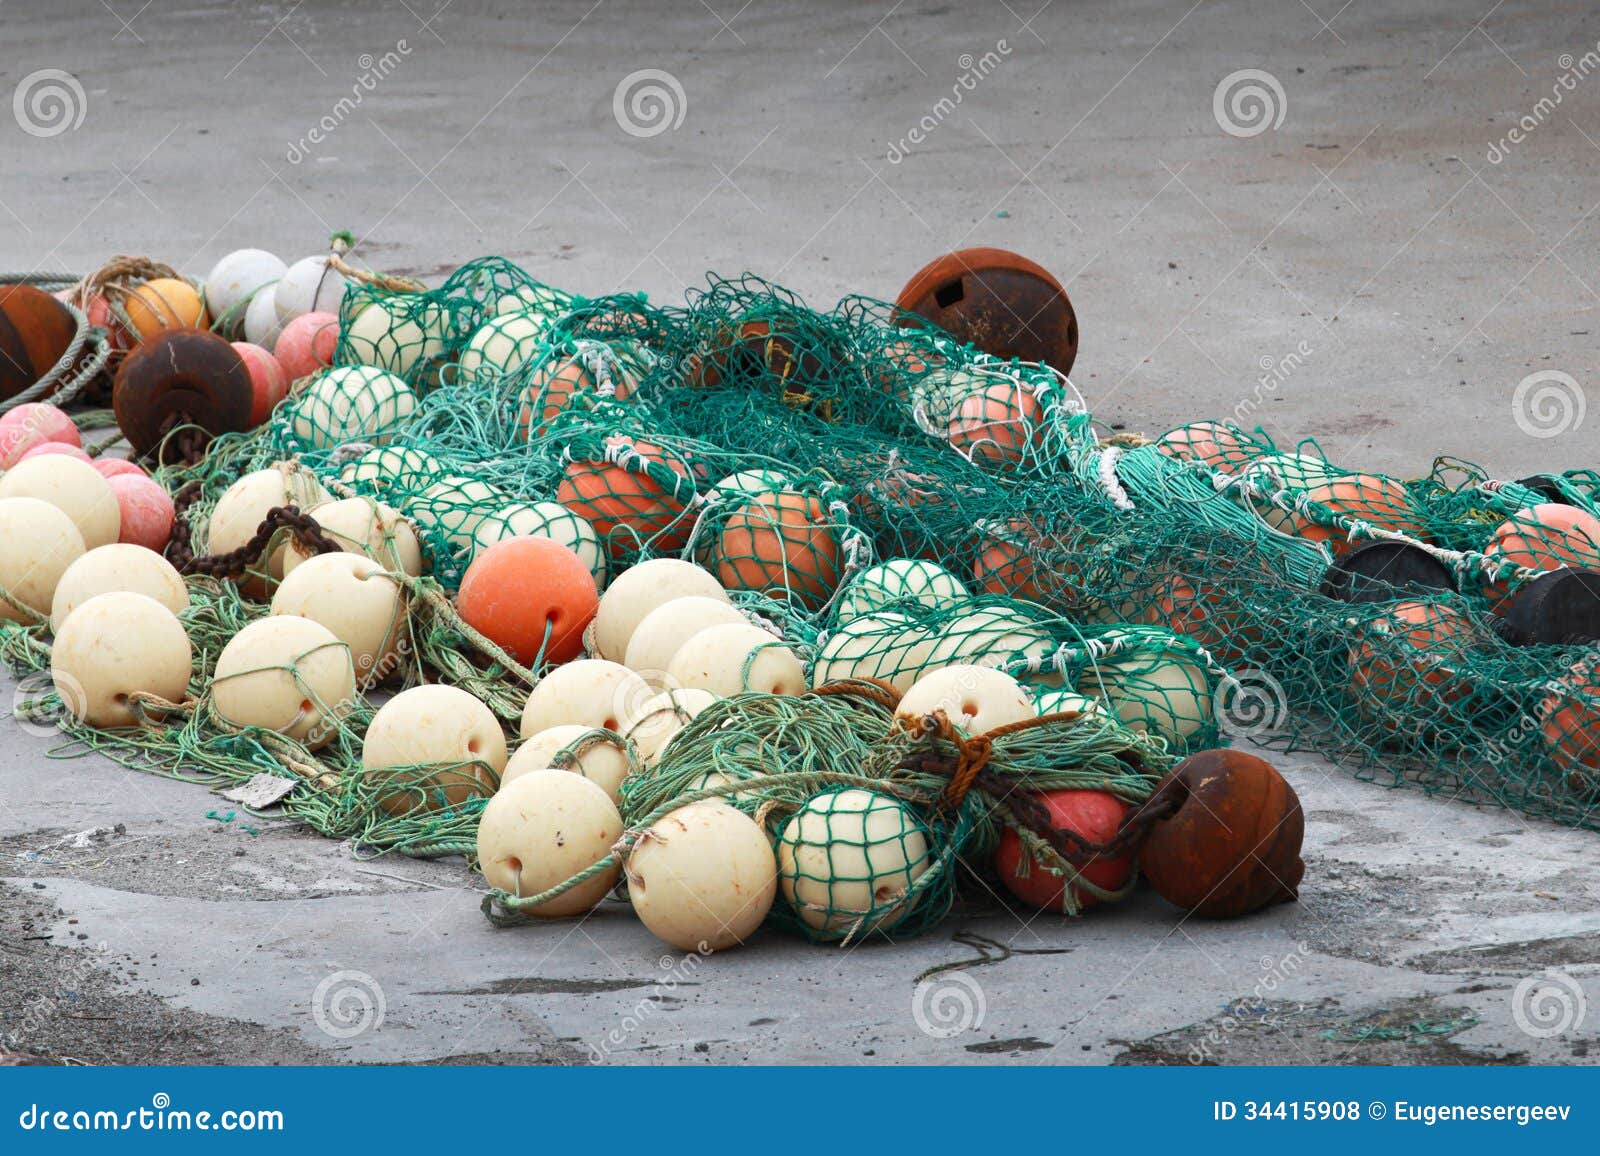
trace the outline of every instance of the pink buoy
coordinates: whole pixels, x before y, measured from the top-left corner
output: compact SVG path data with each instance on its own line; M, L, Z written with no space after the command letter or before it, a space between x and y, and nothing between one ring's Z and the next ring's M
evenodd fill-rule
M37 457L49 455L62 455L71 456L81 461L92 464L93 460L86 452L79 447L60 442L46 441L33 446L28 449L18 458L18 462Z
M151 478L122 473L108 481L117 501L121 516L120 542L139 545L158 552L162 551L168 543L175 517L174 505L170 496L162 486Z
M148 473L143 468L133 461L122 458L110 458L102 457L92 461L93 465L102 476L108 479L124 475L147 477Z
M258 426L266 421L274 407L288 394L289 377L275 355L261 346L247 342L234 342L233 346L244 361L249 371L252 391L251 428Z
M0 469L9 469L29 450L43 443L52 442L81 447L81 437L71 418L58 408L47 403L24 403L0 415Z
M339 337L339 321L336 315L326 312L312 312L296 317L285 326L276 343L273 352L289 381L296 381L332 364Z

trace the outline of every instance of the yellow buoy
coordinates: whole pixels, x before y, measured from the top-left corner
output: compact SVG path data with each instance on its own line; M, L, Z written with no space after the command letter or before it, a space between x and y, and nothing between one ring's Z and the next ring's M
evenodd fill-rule
M705 953L726 949L743 942L761 926L776 896L776 863L766 833L747 815L713 799L675 809L653 824L637 842L626 866L629 900L640 919L654 935L680 950Z
M141 593L153 598L175 614L187 609L190 603L186 585L176 569L162 556L144 547L132 544L112 543L81 554L61 575L52 598L50 612L52 630L58 633L69 614L80 605L99 594L117 591Z
M530 897L544 892L604 860L623 833L623 823L615 805L602 789L584 777L560 770L536 769L521 775L498 791L484 808L477 831L477 858L487 883L519 897ZM614 885L620 869L613 865L537 907L522 909L522 914L543 917L580 915L594 907Z
M228 642L217 659L212 692L214 709L220 719L236 727L259 727L286 735L314 749L326 744L336 733L338 722L349 709L356 688L349 648L324 626L304 617L276 615L248 624Z
M371 720L362 748L363 777L378 790L378 804L393 814L436 810L493 793L507 762L507 745L500 724L488 707L464 690L443 684L432 684L408 688L383 705Z
M30 497L0 497L0 587L24 609L20 609L5 599L0 599L0 620L28 621L27 610L43 615L50 613L55 592L64 573L85 551L82 535L68 515L57 507L41 499Z
M98 595L79 605L56 636L51 652L51 678L65 709L79 720L100 728L133 726L139 721L132 696L145 693L174 703L184 700L191 672L192 651L186 631L173 612L152 598L138 593L118 591Z

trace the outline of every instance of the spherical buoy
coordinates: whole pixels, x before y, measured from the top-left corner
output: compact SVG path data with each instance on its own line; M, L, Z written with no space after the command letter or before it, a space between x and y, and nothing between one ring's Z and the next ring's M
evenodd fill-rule
M409 447L390 446L366 451L344 466L340 473L340 481L344 484L376 492L381 495L394 491L421 491L446 472L443 464L426 452Z
M1472 688L1465 676L1472 629L1469 619L1454 607L1440 602L1402 601L1394 604L1356 633L1360 641L1347 650L1351 692L1363 714L1380 719L1391 728L1398 724L1388 715L1427 706L1449 707L1470 695Z
M981 388L958 399L943 426L944 437L953 448L975 463L993 466L1020 463L1036 446L1042 432L1043 408L1034 390L1017 380L986 381Z
M1058 790L1040 793L1036 799L1048 813L1052 829L1070 834L1065 846L1075 853L1067 856L1083 880L1105 891L1118 891L1128 883L1135 865L1132 854L1111 855L1083 850L1080 844L1106 845L1116 834L1129 806L1112 794L1091 790ZM1003 828L994 859L995 870L1006 888L1019 899L1033 907L1066 912L1068 887L1065 876L1053 873L1049 864L1030 856L1025 868L1023 842L1014 827ZM1100 898L1073 882L1071 906L1079 911L1096 906Z
M982 535L973 568L973 580L978 592L999 595L1048 605L1066 587L1060 577L1037 560L1044 544L1037 528L1024 519L1011 519L1004 523L982 520L977 527Z
M345 552L366 556L378 562L382 569L397 571L416 576L422 573L421 549L416 535L407 521L391 507L367 498L346 498L319 503L307 510L323 534L339 544ZM283 558L283 570L285 577L314 555L296 540L291 540L286 546Z
M595 652L602 657L620 662L624 661L633 632L648 614L665 603L684 597L709 597L732 604L725 590L710 572L689 562L662 558L643 562L627 570L611 582L599 605L594 622L593 640Z
M88 464L58 454L17 463L0 478L0 498L33 497L52 503L69 516L77 527L87 548L91 549L117 541L120 527L120 511L110 483Z
M326 254L301 259L292 264L273 287L274 305L279 325L286 326L297 317L314 312L338 314L348 288L346 278L331 265Z
M518 431L523 440L542 435L548 430L550 422L580 394L600 395L601 383L596 381L594 371L603 373L601 380L609 384L609 395L616 400L626 400L632 393L637 381L630 369L614 357L608 361L595 360L596 370L591 372L590 363L577 357L568 356L550 359L531 374L516 414Z
M109 480L118 476L135 476L148 478L149 474L143 467L125 458L101 457L92 460L93 466L101 475Z
M1102 700L1063 688L1043 688L1034 692L1034 700L1037 713L1042 717L1054 714L1071 713L1082 715L1092 715L1102 718L1110 718L1105 704Z
M347 647L358 689L366 690L398 672L399 647L408 637L407 600L401 588L371 557L341 552L320 555L287 572L271 601L272 614L306 618L326 628Z
M614 802L619 798L621 783L631 769L628 755L620 739L599 736L594 728L582 725L558 725L529 736L510 758L502 777L501 791L514 779L531 771L551 768L576 772L602 788Z
M61 455L92 465L93 461L89 454L79 447L59 442L43 442L25 451L18 460L23 461L38 457Z
M556 726L571 725L621 732L631 713L652 697L654 691L638 674L617 663L601 659L583 659L554 667L540 679L528 696L520 722L520 735L525 739Z
M504 733L490 709L466 691L444 684L428 684L402 691L378 710L368 727L362 750L363 777L378 791L378 804L393 815L456 806L470 798L492 795L508 759Z
M27 452L44 444L59 444L81 448L81 436L70 416L56 406L45 403L23 403L0 415L0 470L9 469Z
M749 816L717 800L706 800L671 811L645 831L626 863L629 900L642 923L661 940L682 950L703 953L727 949L745 941L757 930L769 912L776 896L777 874L772 848L764 831Z
M669 742L702 711L718 700L718 696L706 690L690 688L675 688L652 696L644 700L624 721L624 735L634 743L642 765L650 769L658 764Z
M416 409L416 395L402 378L383 370L365 366L342 366L321 371L293 404L293 416L289 427L295 436L314 449L331 449L349 441L381 445L391 440Z
M0 401L15 397L41 380L65 354L77 331L77 322L67 306L47 293L29 285L0 286Z
M859 573L847 584L836 605L835 621L842 625L853 619L904 604L912 604L934 610L941 610L968 597L968 591L956 576L938 564L927 560L899 558L877 564Z
M1351 474L1312 487L1305 491L1305 498L1351 520L1370 523L1380 529L1403 533L1420 540L1424 535L1419 512L1405 486L1397 480L1379 475ZM1288 531L1311 542L1326 542L1335 554L1346 553L1357 544L1343 529L1321 527L1308 517L1296 515Z
M549 319L537 310L517 309L498 314L472 333L460 357L459 366L463 374L505 376L516 372L538 351L549 325Z
M358 310L343 333L348 360L380 368L409 379L417 365L425 365L444 352L447 316L443 308L415 294L403 293L390 297L369 298Z
M445 474L438 477L406 504L406 511L423 535L443 539L451 550L473 556L478 531L495 510L504 506L506 497L485 482L463 475Z
M571 550L545 537L507 538L484 551L468 566L457 594L457 608L463 620L525 665L568 662L582 652L584 632L595 616L599 593L589 567Z
M817 938L858 940L874 932L889 933L912 914L919 902L910 889L932 864L927 833L906 805L891 796L858 788L829 790L810 799L784 826L777 841L778 879L784 897Z
M784 695L800 695L806 692L804 667L797 655L780 639L761 628L748 623L732 623L707 628L686 641L669 662L667 670L670 685L707 690L721 697L750 692Z
M1179 427L1165 434L1154 443L1158 450L1170 457L1186 461L1198 461L1224 473L1237 473L1253 456L1247 437L1237 427L1213 421L1202 421Z
M647 545L662 552L682 550L694 520L686 510L687 486L682 467L662 447L619 434L606 438L606 452L600 460L574 459L566 465L555 495L557 500L593 524L614 559ZM645 471L649 467L678 475L684 481L668 489L668 480Z
M1593 772L1600 771L1600 659L1589 657L1581 659L1570 668L1544 698L1539 709L1541 738L1559 767L1577 777L1568 779L1569 787L1594 790Z
M1107 644L1126 637L1132 644L1114 656L1099 658L1078 677L1078 692L1105 699L1124 726L1158 736L1173 744L1181 744L1214 720L1214 697L1211 677L1196 654L1168 643L1175 635L1149 627L1143 630L1108 630L1098 637Z
M843 559L835 521L818 498L792 490L756 495L738 504L721 519L710 555L710 568L725 589L759 592L780 599L792 596L800 605L815 608L828 601L841 578Z
M174 703L184 699L191 673L192 651L185 629L169 608L141 593L118 591L97 595L80 604L63 623L51 649L51 678L66 710L80 721L99 728L135 726L139 719L129 698L136 693L150 694Z
M1195 640L1220 662L1232 665L1243 663L1246 647L1259 647L1263 638L1261 627L1252 621L1253 615L1241 599L1238 586L1225 581L1213 582L1174 573L1166 575L1148 593L1150 600L1143 615L1129 616L1153 625L1161 626Z
M101 546L83 554L70 564L57 581L50 608L51 629L56 633L73 610L97 595L117 591L139 593L153 598L177 615L190 605L186 584L176 569L160 554L141 546L121 543Z
M1201 918L1229 918L1245 915L1272 904L1294 900L1305 868L1300 856L1304 827L1301 808L1295 792L1270 763L1253 755L1232 749L1202 751L1183 760L1168 773L1145 808L1179 801L1175 813L1151 826L1139 858L1141 872L1163 899Z
M256 727L279 732L315 750L332 739L356 692L349 647L324 625L304 617L276 615L249 623L225 645L217 659L212 690L214 710L221 719L236 727Z
M1512 562L1523 568L1548 571L1563 567L1600 570L1600 518L1576 507L1555 503L1543 503L1520 511L1497 527L1482 552L1497 562ZM1486 589L1497 611L1502 611L1509 594L1508 586L1498 584Z
M1069 374L1078 350L1078 324L1070 299L1058 280L1042 267L1017 253L995 248L968 248L936 258L911 278L895 301L898 309L924 317L963 343L969 343L1003 361L1045 362L1063 374Z
M140 285L123 300L123 308L129 327L141 343L168 329L205 329L210 322L199 293L186 281L175 278L156 278Z
M271 467L244 475L226 489L213 508L208 522L207 552L211 554L230 553L250 542L272 508L294 506L304 512L329 498L314 473L291 463L278 463ZM239 583L241 590L256 598L265 592L269 581L274 583L283 577L285 544L271 547Z
M246 341L272 352L284 325L278 318L275 295L277 286L274 282L257 291L251 298L245 312L243 332Z
M609 564L606 550L593 526L566 506L554 501L538 501L529 503L512 503L488 514L477 525L472 534L474 555L505 538L532 536L549 538L569 548L581 558L589 568L599 588L604 589L609 575Z
M69 567L86 552L83 537L72 519L55 505L33 497L0 497L0 589L24 606L42 615L49 615L60 580ZM4 599L0 599L0 620L27 621L26 615Z
M1036 614L1014 604L987 605L955 617L939 628L936 640L927 657L928 669L957 664L967 664L1000 667L1016 659L1033 659L1041 668L1029 678L1042 683L1060 683L1060 675L1046 666L1047 657L1057 648L1052 632Z
M505 784L486 804L477 829L477 858L485 879L492 886L522 898L539 895L604 860L623 833L622 819L610 797L598 786L579 775L553 769L533 769ZM614 884L621 869L613 865L542 904L522 911L525 915L554 918L584 914L601 901Z
M287 265L278 257L264 250L247 248L231 252L220 259L204 281L204 297L209 315L225 324L234 337L243 330L245 312L257 292L279 280L287 271Z
M1335 481L1341 476L1341 472L1324 459L1307 454L1272 452L1258 455L1239 472L1247 474L1268 487L1272 477L1290 490L1306 490ZM1269 521L1282 520L1286 523L1290 516L1277 508L1261 504L1262 511Z
M113 404L119 425L138 456L153 453L170 430L179 425L194 425L211 437L250 429L254 400L249 368L238 352L223 338L199 329L164 330L128 355L117 371L113 388ZM173 461L182 456L181 450L174 446L166 452Z
M161 485L146 475L122 473L109 478L110 487L117 503L120 517L118 541L158 552L163 551L170 540L175 518L175 508L172 498Z
M296 381L332 365L340 336L339 318L333 313L311 312L298 316L284 326L274 346L273 353L289 381Z
M671 659L688 640L704 629L724 624L749 624L749 619L724 599L702 596L673 599L656 608L637 625L629 641L624 661L626 666L644 676L647 681L657 685L663 684Z
M941 711L949 721L968 735L979 735L1038 715L1032 699L1014 678L996 669L974 665L951 665L922 676L906 691L896 709L896 719L909 728L919 727L925 717Z
M908 616L894 611L880 611L851 619L830 633L817 656L812 675L813 688L848 679L878 679L889 683L902 694L914 684L927 664L935 639L933 633L918 625Z

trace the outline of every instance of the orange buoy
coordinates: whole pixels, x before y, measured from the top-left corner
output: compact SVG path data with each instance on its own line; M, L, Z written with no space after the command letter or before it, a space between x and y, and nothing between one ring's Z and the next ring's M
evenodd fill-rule
M336 314L328 312L312 312L299 315L284 326L271 351L291 383L332 365L340 337L340 321Z
M78 323L67 306L49 294L29 285L0 286L0 401L16 396L40 380L64 354L76 333Z
M1193 638L1221 663L1231 666L1242 659L1246 648L1261 643L1261 627L1249 623L1250 616L1231 585L1172 574L1156 585L1152 592L1156 597L1143 616L1145 623L1164 626L1176 633Z
M1129 809L1125 802L1104 791L1061 789L1033 796L1048 815L1051 830L1062 833L1061 846L1081 879L1105 891L1117 891L1127 884L1136 865L1132 853L1110 854L1089 849L1112 841ZM1014 895L1031 906L1065 913L1068 882L1063 875L1053 874L1051 866L1027 853L1016 829L1008 825L1002 829L993 864L1003 884ZM1073 907L1080 911L1095 907L1101 900L1074 882L1072 889Z
M606 455L600 460L577 459L568 463L556 491L556 500L591 523L604 541L613 560L648 543L657 552L681 551L694 521L687 513L685 503L648 471L627 466L652 465L685 477L683 466L658 445L624 435L613 435L606 439Z
M531 536L502 539L480 553L466 570L457 597L457 608L463 620L525 665L569 662L583 651L583 634L598 607L598 590L590 569L575 552L551 539Z
M880 352L880 363L872 376L879 388L892 399L907 407L912 404L913 384L932 370L944 366L946 358L934 351L907 340L899 339L887 343Z
M1352 474L1315 485L1305 491L1305 497L1349 518L1370 523L1380 528L1403 533L1418 539L1424 537L1418 511L1404 485L1396 479L1372 474ZM1359 543L1342 530L1320 526L1301 515L1294 515L1288 527L1289 532L1315 543L1327 542L1336 556L1346 553Z
M1039 437L1043 408L1032 390L1015 381L992 381L982 388L959 399L945 425L945 437L951 446L974 462L986 464L1013 463L1020 461Z
M1371 717L1385 711L1413 711L1427 703L1450 705L1466 697L1472 690L1460 672L1470 634L1470 622L1459 610L1439 602L1401 601L1367 626L1363 639L1347 651L1352 692L1362 713ZM1397 724L1393 719L1382 720L1392 730Z
M581 358L571 356L548 361L533 373L525 390L516 416L519 438L527 441L537 413L540 424L532 433L543 434L547 430L550 422L580 394L598 394L599 388L590 370ZM608 364L612 397L622 402L632 394L636 381L631 371L613 358Z
M1549 571L1562 567L1580 569L1600 569L1600 519L1576 507L1554 503L1544 503L1521 510L1497 527L1482 552L1497 561L1511 561L1525 568ZM1502 610L1510 592L1507 584L1486 584L1486 590L1497 613Z
M1202 462L1222 472L1234 473L1244 466L1253 456L1248 440L1236 427L1215 421L1202 421L1179 427L1162 436L1155 444L1159 451L1176 459Z
M1552 689L1542 702L1539 713L1542 718L1541 737L1559 765L1570 773L1600 771L1600 659L1586 658L1572 666L1561 680L1561 689Z
M826 602L837 587L842 571L841 547L833 520L819 498L788 489L755 494L728 514L722 523L709 559L709 567L725 589L761 592L781 599L789 595L802 604L814 608Z
M200 295L188 282L175 278L156 278L142 284L126 297L122 306L128 322L138 341L147 340L164 329L205 328L210 324Z

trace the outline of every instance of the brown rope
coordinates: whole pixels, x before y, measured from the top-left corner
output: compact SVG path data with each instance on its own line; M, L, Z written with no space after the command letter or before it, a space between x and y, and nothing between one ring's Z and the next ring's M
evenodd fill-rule
M391 292L418 293L427 291L427 286L418 280L396 275L386 275L356 268L345 262L340 254L336 252L328 255L327 265L347 278Z
M182 573L201 575L218 579L237 579L258 563L270 543L280 530L288 530L295 541L316 554L335 553L343 549L339 543L322 533L320 526L310 515L301 513L296 505L271 508L250 540L235 550L220 554L195 556L189 546L187 513L199 491L189 494L190 482L179 493L179 499L184 501L183 528L180 532L180 520L175 517L173 535L167 546L166 556Z

